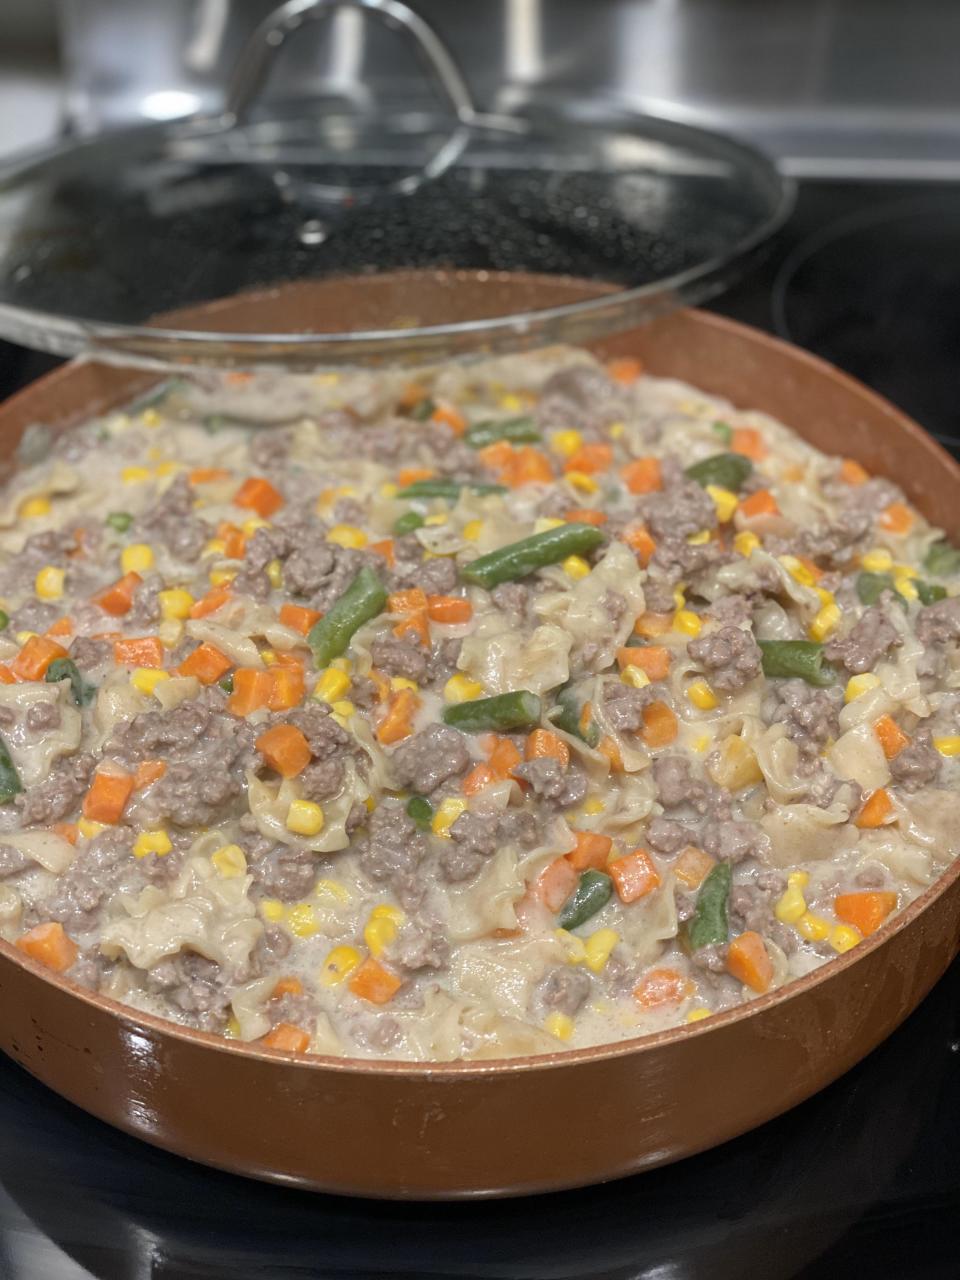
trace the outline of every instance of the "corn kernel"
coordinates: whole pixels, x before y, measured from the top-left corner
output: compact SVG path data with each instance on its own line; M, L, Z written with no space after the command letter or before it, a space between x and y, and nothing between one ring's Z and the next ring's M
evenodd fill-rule
M137 837L133 846L134 857L142 858L152 853L158 856L163 856L170 852L172 844L165 830L159 829L158 830L141 832Z
M605 807L603 801L597 797L593 797L584 802L582 809L583 814L587 816L595 816L603 812Z
M829 940L830 946L841 955L855 947L861 940L861 934L854 927L844 924L834 926L830 933Z
M367 545L367 536L362 530L355 526L342 524L331 527L326 536L326 540L344 548L355 549L361 549Z
M796 557L791 555L783 555L778 558L780 563L795 580L802 585L809 587L815 586L816 580L812 571Z
M703 1007L699 1007L689 1011L686 1016L685 1021L688 1023L693 1023L710 1017L710 1010Z
M346 980L355 969L360 965L362 958L360 953L355 947L343 945L333 948L328 954L319 975L320 984L327 987L335 986Z
M483 528L483 521L479 520L471 520L465 524L462 530L462 535L465 540L470 541L477 541L481 535Z
M893 564L893 559L889 550L882 548L873 548L862 556L861 565L864 570L875 573L883 573L889 571Z
M910 575L904 574L897 574L894 578L894 588L903 598L909 601L915 601L918 597L918 591Z
M351 684L350 677L344 672L328 667L321 672L313 692L313 697L318 700L331 703L342 699L349 689Z
M155 472L156 476L161 477L165 477L175 473L182 469L183 464L169 460L162 463L156 467Z
M21 518L36 518L44 516L50 513L51 509L51 503L49 499L45 497L38 496L26 500L21 504L18 513Z
M37 573L35 581L35 593L41 599L51 601L61 598L63 594L65 577L65 569L50 566L46 566Z
M808 941L817 942L825 940L831 932L831 924L823 918L807 911L794 923L798 932Z
M26 644L28 640L36 636L39 633L29 630L24 630L16 633L16 640L21 646Z
M750 557L754 551L760 548L762 544L760 539L756 534L751 531L742 531L735 536L734 541L734 547L738 554L746 558Z
M706 485L706 491L714 503L717 518L720 523L729 523L737 509L739 502L737 495L729 490L717 485Z
M364 928L363 934L364 940L371 954L375 957L380 957L387 948L396 940L398 929L396 922L391 919L371 916Z
M810 876L808 872L804 871L796 871L788 874L787 879L788 886L796 887L801 890L805 889L809 882Z
M921 575L916 569L909 565L895 562L892 566L892 571L895 577L905 577L911 579L918 579Z
M431 827L434 834L443 838L449 838L449 830L453 824L467 808L467 802L463 798L449 797L442 801L436 810L433 817Z
M308 903L298 903L287 911L286 924L290 931L297 937L306 939L314 935L318 930L318 926L314 907Z
M226 546L224 539L220 538L209 539L205 545L202 553L204 556L213 555L221 556L225 554Z
M586 494L592 494L597 493L600 487L599 482L591 475L581 471L575 470L567 472L565 478L572 486L580 492Z
M247 869L246 857L242 849L237 844L230 844L218 848L209 859L222 878L236 878L245 874Z
M315 886L315 895L320 898L331 898L341 905L347 905L351 900L352 895L345 885L340 882L330 879L320 879Z
M272 587L279 590L283 584L283 575L281 562L277 559L272 559L266 566L265 571Z
M259 516L254 516L242 523L241 530L246 537L252 537L258 529L271 527L270 522Z
M704 545L710 541L711 535L710 530L704 529L694 534L688 535L686 539L687 544L695 546Z
M788 885L788 887L775 904L774 913L777 919L784 924L796 924L805 914L807 910L807 905L799 885Z
M506 393L500 397L499 404L502 409L506 412L513 413L519 413L524 407L523 402L519 396L513 393Z
M154 554L152 548L146 544L131 544L123 549L121 556L121 566L124 574L133 572L141 574L150 569L154 563Z
M130 484L142 483L148 481L151 477L151 470L142 466L129 466L122 469L121 476L123 483Z
M424 527L436 527L444 525L448 522L448 516L444 513L435 513L424 518Z
M934 737L932 740L933 745L937 752L946 757L951 757L960 755L960 735L946 735L948 736Z
M260 650L260 656L263 662L268 666L276 665L278 658L276 652L272 648L266 647Z
M621 678L622 682L630 686L638 689L643 688L650 684L650 678L640 667L633 665L628 665L621 674Z
M697 679L688 686L686 693L688 700L696 707L701 710L713 710L718 704L718 700L714 692L705 679Z
M625 432L626 428L624 423L619 421L611 424L608 428L608 433L611 439L615 440L622 438Z
M563 456L568 457L574 454L580 447L582 443L582 436L578 431L570 429L557 432L550 437L550 446L553 451Z
M152 429L160 425L162 420L161 416L155 408L146 408L141 415L141 421L144 426Z
M237 576L236 571L223 569L211 570L208 576L210 582L213 587L228 585Z
M709 734L701 734L691 741L691 749L699 753L705 752L711 744L712 739Z
M822 605L810 626L809 633L811 639L818 642L822 642L835 630L841 619L840 608L834 603Z
M283 919L286 912L284 905L280 900L274 899L263 899L258 906L263 919L269 923L278 923Z
M164 647L168 649L174 649L181 642L185 628L183 622L177 619L165 619L157 626L157 635Z
M390 498L396 497L399 492L399 487L396 483L390 482L385 482L380 487L380 492L383 497Z
M679 583L674 586L673 593L673 598L675 609L680 610L684 608L686 601L684 590L685 584Z
M573 580L581 580L590 574L591 568L589 564L584 558L577 555L571 555L562 561L562 567L565 573Z
M702 628L702 622L699 616L692 611L681 608L675 612L672 625L675 631L694 637L698 635Z
M454 704L475 699L481 696L485 692L482 684L462 673L456 673L445 683L443 692L445 701Z
M549 1033L561 1041L567 1041L572 1037L575 1027L573 1019L567 1015L558 1011L552 1013L545 1019L544 1026Z
M585 943L585 964L593 973L600 973L605 967L614 948L620 940L620 935L616 930L605 928L596 931L588 937Z
M414 681L408 678L396 676L390 678L390 683L392 691L399 691L404 689L408 689L415 692L419 690L419 685Z
M145 696L149 696L153 694L160 683L169 679L169 674L165 671L152 668L136 668L131 671L130 682L136 690Z
M81 817L76 824L81 835L88 839L92 839L98 834L105 829L105 825L96 821Z
M815 585L812 589L818 597L822 605L827 605L835 603L835 598L832 592L828 590Z
M844 694L844 700L847 704L870 690L879 686L880 682L879 678L871 672L853 676L846 683Z
M190 611L195 601L191 593L183 589L175 588L158 592L158 600L163 618L170 620L181 620L189 617Z
M355 714L356 709L354 703L349 700L344 699L335 701L331 705L331 709L334 715L342 721L348 719Z
M286 819L287 830L308 837L317 835L322 829L324 824L323 810L320 805L306 800L294 800L289 807Z
M565 929L559 928L554 931L554 936L560 944L564 953L563 958L565 962L572 965L585 962L586 956L586 949L584 941L576 935Z

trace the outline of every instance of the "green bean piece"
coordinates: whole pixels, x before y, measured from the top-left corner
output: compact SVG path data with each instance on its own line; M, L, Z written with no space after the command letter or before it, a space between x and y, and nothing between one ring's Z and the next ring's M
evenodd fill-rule
M930 573L939 577L952 576L960 571L960 551L953 547L945 539L931 545L923 561L924 568Z
M106 518L106 524L118 532L123 533L127 531L133 522L134 518L132 514L127 512L111 512Z
M710 456L686 468L685 475L703 486L714 485L737 493L753 471L753 465L750 459L741 454L726 452Z
M453 479L431 478L418 481L400 490L397 496L401 498L416 499L444 498L454 501L459 497L463 489L468 489L472 492L480 494L506 493L506 487L502 485L480 482L469 479Z
M712 423L712 430L720 439L723 444L728 445L731 443L733 435L733 429L725 422L717 420Z
M592 551L604 541L604 534L593 525L575 522L553 528L500 548L470 562L461 569L461 577L466 581L489 589L507 581L518 580L545 566L561 561L572 555L583 555Z
M447 706L441 715L445 723L462 731L471 733L491 731L504 732L533 728L539 723L541 712L541 702L540 697L526 690L519 690Z
M907 602L897 589L892 574L863 571L857 577L855 585L858 597L865 605L875 605L884 591L891 591L901 606L906 607Z
M581 724L582 707L570 689L561 689L557 696L556 705L547 713L547 717L556 727L586 743L589 747L596 747L600 736L599 731L592 721L583 731Z
M45 682L56 683L66 679L70 680L72 697L77 706L84 706L89 704L96 695L96 687L86 681L73 661L67 658L59 658L51 662L45 674Z
M916 580L914 584L916 588L921 604L925 606L935 603L945 598L947 594L946 590L941 584L930 584L921 580Z
M0 736L0 804L6 804L16 795L23 791L23 786L4 739Z
M430 829L434 813L433 806L427 798L421 795L413 795L408 801L406 807L406 813L412 819L419 830L425 831Z
M472 448L479 449L501 440L505 440L511 443L529 443L541 441L542 436L531 417L518 417L499 421L489 420L472 425L465 433L464 440Z
M224 676L217 682L219 687L227 694L232 694L234 691L234 673L231 672Z
M611 877L605 873L594 869L588 869L582 873L576 888L561 907L558 918L558 926L564 929L571 930L583 924L605 906L612 894L613 884Z
M436 404L431 398L427 397L418 402L411 411L411 417L419 421L426 421L432 416L436 409Z
M728 935L727 905L732 881L732 870L729 862L718 862L710 871L702 883L697 899L693 917L689 922L687 935L692 951L706 946L726 943Z
M823 645L810 641L758 641L762 654L762 668L765 676L775 678L800 678L815 686L823 687L833 684L836 678L836 671L823 661Z
M425 522L425 518L418 512L411 510L401 515L394 523L393 528L394 535L399 537L406 535L423 526Z
M0 609L0 631L4 630L8 627L10 619L8 614L4 610Z
M346 651L354 634L362 625L383 611L387 598L387 592L374 571L369 566L363 566L344 593L337 599L328 612L313 625L307 637L307 642L312 651L317 668L322 669Z

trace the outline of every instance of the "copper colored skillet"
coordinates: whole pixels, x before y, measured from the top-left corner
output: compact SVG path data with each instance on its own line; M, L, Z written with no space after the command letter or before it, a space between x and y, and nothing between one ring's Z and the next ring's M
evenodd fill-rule
M0 1047L40 1080L93 1114L161 1147L221 1168L310 1188L377 1197L442 1198L526 1193L586 1184L662 1164L722 1142L790 1108L846 1071L895 1029L937 981L958 950L960 869L959 861L912 905L857 948L790 986L699 1024L628 1042L524 1060L428 1065L301 1057L247 1047L146 1016L72 985L0 942ZM651 373L672 376L780 418L826 452L841 453L896 479L927 517L960 538L960 466L899 411L830 366L758 332L707 314L684 310L602 344L603 354L637 354ZM45 377L0 408L2 456L9 459L24 428L35 422L65 425L128 399L152 380L147 375L75 363ZM316 321L305 287L291 304L305 328Z

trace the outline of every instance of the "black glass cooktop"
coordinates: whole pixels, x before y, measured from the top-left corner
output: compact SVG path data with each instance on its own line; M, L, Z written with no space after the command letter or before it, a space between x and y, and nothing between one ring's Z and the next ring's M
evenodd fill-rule
M0 1056L0 1280L315 1280L367 1279L572 1280L816 1280L865 1275L881 1280L954 1280L960 1273L955 1217L960 1196L960 961L907 1023L859 1067L793 1112L730 1144L674 1166L590 1190L511 1202L457 1205L385 1205L298 1193L212 1172L147 1147L87 1117ZM941 438L960 447L960 398L956 390L960 326L960 196L959 188L808 184L765 264L718 304L717 310L783 334L843 366L895 400ZM0 396L10 392L54 363L0 343Z

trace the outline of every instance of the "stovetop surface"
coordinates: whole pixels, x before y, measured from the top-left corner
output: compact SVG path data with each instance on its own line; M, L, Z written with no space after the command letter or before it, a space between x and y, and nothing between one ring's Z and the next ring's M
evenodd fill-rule
M205 1280L228 1276L241 1280L343 1280L357 1278L508 1280L701 1280L815 1280L859 1274L902 1280L953 1280L960 1272L954 1219L960 1196L960 960L902 1028L852 1072L794 1111L727 1145L679 1164L598 1188L510 1202L451 1205L394 1205L310 1195L213 1172L148 1147L88 1117L0 1056L0 1280ZM960 187L813 183L803 185L796 211L761 266L716 304L716 310L789 337L878 388L960 453L960 397L957 386L960 316ZM55 361L0 344L0 397L41 373Z

